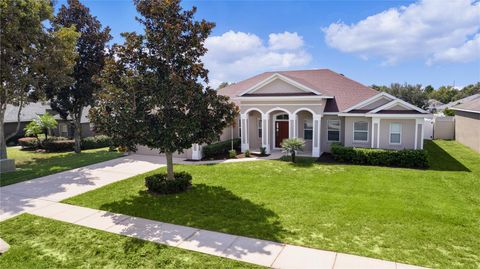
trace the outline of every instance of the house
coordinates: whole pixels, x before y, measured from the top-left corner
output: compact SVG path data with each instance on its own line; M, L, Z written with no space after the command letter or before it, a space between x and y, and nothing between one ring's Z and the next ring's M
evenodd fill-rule
M65 120L60 117L57 112L52 110L49 104L45 102L36 102L34 103L29 103L22 108L20 115L20 128L16 136L17 138L24 135L24 129L27 124L39 116L49 112L57 120L58 124L57 128L51 130L52 134L56 136L71 137L73 136L73 128L71 125L71 120ZM18 119L18 106L7 105L4 121L5 135L8 136L16 131ZM82 137L85 137L93 135L87 115L88 115L88 108L85 108L81 119L82 127Z
M436 106L436 110L435 113L439 113L444 114L442 113L445 109L449 108L452 108L457 105L468 102L471 100L474 100L480 97L480 94L474 94L472 95L455 101L449 102L449 103Z
M472 98L467 101L452 107L453 110L455 110L455 139L461 143L469 147L478 152L480 152L480 94L477 94L475 98Z
M379 92L328 69L313 70L266 72L220 89L219 94L229 96L240 108L240 116L237 124L226 129L219 139L241 138L241 150L259 151L263 146L267 153L280 149L281 141L287 138L298 137L305 140L304 155L318 157L324 152L329 152L332 143L339 142L347 146L356 147L392 149L423 149L424 117L432 117L429 113L413 105L384 92ZM195 159L201 158L201 146L196 145L178 156ZM142 154L158 154L145 147L139 147L138 152Z

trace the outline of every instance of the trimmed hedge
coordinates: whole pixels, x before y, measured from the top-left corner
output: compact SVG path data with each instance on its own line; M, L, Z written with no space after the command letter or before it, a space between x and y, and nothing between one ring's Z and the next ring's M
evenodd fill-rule
M397 150L373 149L345 147L338 143L334 143L331 148L331 152L335 160L341 162L345 162L354 164L398 167L415 168L425 168L429 167L427 151L423 150L415 150L411 149Z
M42 148L49 152L54 152L73 151L74 149L74 144L75 144L74 140L65 140L51 139L47 139L42 142Z
M149 191L158 194L172 194L181 192L185 191L192 185L191 183L192 177L189 173L185 172L174 173L174 180L167 180L167 174L165 173L156 174L145 178L145 185Z
M231 150L231 145L232 139L228 140L215 143L210 144L203 147L203 156L206 158L212 158L221 155L227 155L229 150ZM240 146L241 142L239 138L235 138L237 139L233 139L233 148L236 150L240 150Z
M111 138L105 135L97 135L99 136L94 136L90 137L82 138L81 144L81 148L84 149L94 149L98 148L109 147L113 144Z
M34 149L38 148L38 139L34 137L23 137L18 139L18 142L21 147L25 149Z

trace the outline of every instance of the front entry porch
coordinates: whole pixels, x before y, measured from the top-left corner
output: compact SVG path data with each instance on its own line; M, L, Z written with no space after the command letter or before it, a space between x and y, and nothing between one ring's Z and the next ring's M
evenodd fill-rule
M241 147L242 151L261 152L261 148L265 148L266 153L281 150L281 145L282 141L288 138L302 138L305 142L305 146L304 151L298 153L299 155L317 157L321 156L321 121L322 115L308 108L299 108L293 111L293 112L287 108L276 107L265 112L257 108L251 108L242 113L241 112L240 125Z

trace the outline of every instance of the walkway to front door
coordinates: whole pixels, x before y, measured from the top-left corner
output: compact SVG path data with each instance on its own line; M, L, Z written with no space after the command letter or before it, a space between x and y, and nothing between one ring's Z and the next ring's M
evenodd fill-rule
M288 138L289 136L289 122L287 121L276 121L275 124L275 146L276 148L280 148L283 140Z

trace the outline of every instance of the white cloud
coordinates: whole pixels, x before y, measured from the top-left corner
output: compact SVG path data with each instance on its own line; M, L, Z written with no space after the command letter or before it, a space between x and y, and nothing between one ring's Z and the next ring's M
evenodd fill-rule
M459 47L454 48L450 48L444 51L439 52L434 54L432 58L426 63L430 65L436 62L442 61L457 62L468 62L480 58L480 34L476 34L474 38L468 41Z
M311 56L304 48L303 38L296 33L273 33L269 35L268 46L255 34L249 33L229 31L219 36L213 36L208 38L205 43L208 51L203 60L207 69L209 69L210 86L214 87L218 86L221 82L236 82L265 71L272 71L272 70L296 68L307 65L311 60Z
M304 44L303 38L296 33L285 32L283 33L271 33L269 36L269 47L274 50L287 49L296 49L301 48Z
M417 58L425 59L427 63L442 61L457 61L464 62L468 60L473 60L479 56L474 54L472 59L458 54L472 55L476 41L470 38L480 31L480 2L473 2L469 0L453 0L449 1L435 0L424 0L419 2L398 8L393 8L371 16L352 25L348 25L342 22L333 23L323 30L325 34L325 40L328 45L343 52L354 53L365 59L376 57L383 59L385 64L393 64L404 59Z

